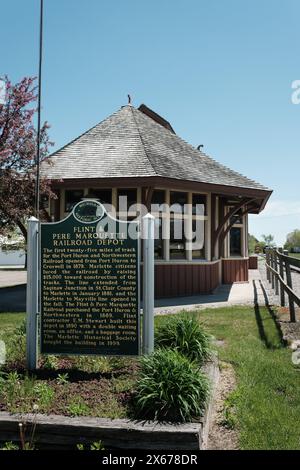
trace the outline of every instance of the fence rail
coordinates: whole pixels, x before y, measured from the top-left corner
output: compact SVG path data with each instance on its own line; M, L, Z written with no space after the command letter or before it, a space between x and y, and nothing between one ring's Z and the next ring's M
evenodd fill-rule
M281 306L285 306L286 301L285 294L287 294L288 298L290 317L290 322L296 322L295 304L300 308L300 298L293 289L293 285L291 271L294 270L300 273L300 259L295 258L288 256L288 252L286 250L270 248L266 250L266 262L267 280L271 283L272 287L275 291L275 294L280 296L280 302Z

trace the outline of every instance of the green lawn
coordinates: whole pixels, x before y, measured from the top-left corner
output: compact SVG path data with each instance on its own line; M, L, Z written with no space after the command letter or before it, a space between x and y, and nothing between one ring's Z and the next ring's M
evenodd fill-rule
M17 327L21 325L24 318L25 318L25 314L23 313L0 313L0 340L3 336L7 338L7 336L12 334Z
M237 389L227 401L231 409L232 419L239 431L240 437L240 448L245 449L300 449L300 369L293 366L291 359L291 351L282 344L280 335L271 315L267 308L233 307L235 308L209 309L195 313L217 339L224 341L224 345L219 348L219 356L221 360L232 364L235 370L237 379ZM165 321L161 316L157 322Z
M293 365L291 359L291 350L287 349L282 343L280 334L274 322L272 315L267 308L233 307L231 308L210 309L189 313L193 315L198 315L200 320L217 340L223 340L223 345L218 348L220 360L232 364L236 373L237 383L237 389L227 401L227 410L226 417L228 424L233 425L238 429L240 437L240 448L245 449L300 449L300 369ZM0 336L12 332L16 325L20 324L24 315L20 314L0 314ZM156 326L166 320L166 316L156 317Z
M300 253L289 253L289 256L292 257L296 258L300 258Z

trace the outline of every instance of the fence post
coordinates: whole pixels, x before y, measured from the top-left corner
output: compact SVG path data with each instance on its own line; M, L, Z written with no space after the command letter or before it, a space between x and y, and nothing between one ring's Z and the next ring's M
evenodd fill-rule
M270 257L269 248L267 248L266 251L266 264L267 265L271 264L270 263ZM266 271L267 277L268 282L270 282L270 269L266 265Z
M290 320L292 322L296 322L295 307L293 299L288 292L289 300ZM292 284L291 269L288 260L285 260L285 266L286 272L287 284L290 289L292 289Z
M281 278L284 280L284 270L282 256L281 256L283 252L283 248L279 248L278 250L280 254L279 257L279 270ZM281 306L285 306L285 291L283 286L281 282L280 285L280 300Z
M37 325L38 303L38 226L39 222L35 217L31 217L28 221L27 260L27 284L26 311L27 315L26 324L26 361L28 370L34 370L37 368L38 360L38 344Z
M275 268L274 255L274 251L275 250L271 249L271 266L274 270ZM275 276L272 270L271 273L271 277L272 285L272 289L276 288L275 287Z
M275 294L278 295L279 295L279 283L278 276L279 268L279 264L277 251L278 250L274 249L274 267L276 271L275 280Z
M151 354L154 350L154 224L155 218L150 214L148 214L143 217L142 221L143 225L142 229L143 237L143 354Z

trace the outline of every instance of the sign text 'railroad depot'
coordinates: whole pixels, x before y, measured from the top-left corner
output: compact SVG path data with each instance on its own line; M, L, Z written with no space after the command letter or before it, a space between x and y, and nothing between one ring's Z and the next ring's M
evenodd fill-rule
M93 200L87 200L77 204L70 215L60 223L41 223L41 353L63 354L138 355L139 351L140 336L139 329L139 239L131 235L139 230L137 222L128 223L110 218L106 213L102 205Z

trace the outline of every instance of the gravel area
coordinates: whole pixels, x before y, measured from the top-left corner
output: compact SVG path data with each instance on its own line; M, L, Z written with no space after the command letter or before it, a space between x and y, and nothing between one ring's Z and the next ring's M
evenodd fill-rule
M227 363L223 363L220 372L220 376L216 392L215 397L210 430L208 438L207 450L238 450L238 433L236 429L230 429L224 425L224 402L228 395L236 388L236 382L233 367Z
M269 299L269 303L273 305L280 305L280 297L276 295L275 296L275 292L272 288L272 284L267 281L265 262L263 259L260 259L258 265L258 266L262 281L265 287ZM293 289L298 296L300 297L300 273L292 272L292 283ZM288 305L288 297L289 296L285 295L286 301L286 305Z

